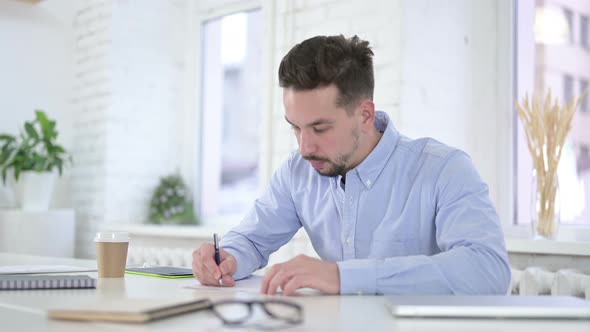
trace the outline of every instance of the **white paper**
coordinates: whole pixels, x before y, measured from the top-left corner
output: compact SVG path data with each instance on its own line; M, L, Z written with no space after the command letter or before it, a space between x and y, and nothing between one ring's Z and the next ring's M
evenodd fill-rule
M187 288L198 289L202 289L209 288L207 289L235 290L259 294L264 276L252 275L247 278L236 281L235 287L228 287L206 286L199 283L192 285L185 287ZM296 291L297 295L310 295L314 296L321 295L323 294L319 291L314 289L308 288L301 288ZM282 292L279 286L276 294L281 294Z
M85 272L96 271L96 269L92 269L81 267L61 265L18 265L16 266L0 266L0 274L25 274L48 273L58 273L81 272Z
M214 288L215 289L227 289L244 291L253 292L259 292L262 284L263 278L262 276L251 275L250 277L236 281L234 287L229 288L223 287L211 286L203 285L199 283L193 285L187 286L187 288L198 289L208 288L210 289Z

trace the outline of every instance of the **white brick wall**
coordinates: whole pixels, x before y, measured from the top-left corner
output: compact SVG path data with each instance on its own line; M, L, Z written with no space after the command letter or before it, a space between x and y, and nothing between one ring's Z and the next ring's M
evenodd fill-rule
M273 76L273 142L271 150L272 169L276 168L296 145L295 141L285 122L281 96L276 73L280 60L292 46L305 39L317 35L342 34L349 36L356 34L371 42L375 55L375 101L377 109L387 111L394 124L402 133L414 138L429 136L465 150L471 155L483 179L488 183L492 200L497 204L502 202L508 183L504 177L510 173L510 165L505 161L508 157L500 153L498 136L510 134L505 123L499 121L499 114L509 114L500 97L507 94L498 90L498 84L510 69L502 66L499 49L509 50L510 37L498 36L500 8L509 9L497 1L475 1L464 0L437 2L427 0L367 1L346 0L338 1L276 1ZM500 204L500 215L505 219L510 217L504 204Z
M397 128L411 136L432 136L470 151L494 193L496 161L485 163L484 156L500 157L489 151L495 142L496 43L496 7L493 1L459 1L453 2L366 0L301 0L219 1L207 0L185 1L130 1L95 0L82 2L74 23L76 38L75 50L74 143L73 151L76 162L72 175L74 205L78 213L77 255L85 257L94 255L91 240L94 232L107 224L144 222L149 196L159 177L180 167L190 182L196 165L192 158L198 121L197 79L191 76L198 68L198 20L187 24L187 18L204 19L223 15L257 5L263 6L266 34L273 37L264 43L269 72L263 74L268 102L262 161L269 171L264 174L267 178L296 146L294 138L284 119L281 90L278 86L277 70L281 59L295 44L315 35L359 35L373 46L376 82L375 101L377 108L388 112Z
M197 0L194 7L196 18L207 19L225 15L248 8L261 7L264 13L265 27L265 34L273 37L266 44L264 51L271 64L263 85L270 104L266 109L271 114L265 114L267 128L262 128L264 138L261 161L263 168L263 188L272 173L296 146L294 136L284 120L284 113L281 90L278 85L277 71L282 57L296 44L308 38L318 35L331 35L342 34L348 37L356 35L369 41L375 53L375 76L376 82L375 101L378 108L387 111L395 122L399 112L401 72L400 67L400 13L402 1L370 0L366 1L350 0L293 0L225 1ZM201 24L197 21L195 25Z
M397 126L404 134L413 137L429 136L464 150L469 153L482 177L489 185L492 200L497 203L511 188L498 189L500 167L510 168L509 156L498 154L498 137L510 133L510 128L502 128L498 122L499 114L510 116L510 109L505 107L499 98L498 79L511 68L499 68L499 50L510 50L509 45L498 45L498 6L500 1L484 0L479 1L459 0L448 2L436 2L425 0L404 1L401 30L403 38L401 55L402 63L401 106ZM510 90L509 82L501 88ZM507 218L512 217L501 212Z
M73 145L71 151L75 161L74 167L71 171L71 188L72 201L77 213L76 236L76 255L86 257L95 255L89 245L97 225L105 221L103 215L106 192L104 180L106 166L104 161L106 156L106 135L107 129L106 122L112 98L111 78L109 72L111 52L107 46L111 41L112 37L109 30L112 10L110 1L89 1L80 7L75 16L73 25L75 35L74 58L73 125Z
M367 1L349 0L334 1L330 0L320 1L276 1L274 46L273 81L274 92L272 116L273 121L272 158L272 168L276 169L280 164L296 146L295 140L284 119L284 111L281 91L278 87L277 71L282 57L296 44L308 38L318 35L333 35L342 34L347 37L357 35L361 38L369 41L375 54L374 58L375 74L375 102L378 109L386 111L395 122L398 117L400 97L399 93L401 80L400 75L400 34L401 2L372 0Z
M144 222L147 216L147 204L151 192L156 185L159 177L174 171L178 164L177 115L183 104L184 36L186 29L184 17L184 1L129 1L96 0L83 2L75 16L74 28L76 34L75 59L74 124L74 148L75 166L72 172L72 195L77 214L77 256L94 257L92 238L95 232L112 224Z

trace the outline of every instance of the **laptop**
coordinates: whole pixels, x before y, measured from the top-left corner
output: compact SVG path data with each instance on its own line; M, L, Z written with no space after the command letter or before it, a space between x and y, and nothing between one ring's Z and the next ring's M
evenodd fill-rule
M579 298L563 296L466 296L441 295L439 296L385 296L387 304L393 315L398 317L475 318L512 318L535 319L541 318L550 319L590 319L590 302Z

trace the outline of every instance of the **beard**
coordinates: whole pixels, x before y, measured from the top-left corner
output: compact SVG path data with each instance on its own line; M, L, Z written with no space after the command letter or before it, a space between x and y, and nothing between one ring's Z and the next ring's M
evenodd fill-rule
M329 158L312 155L303 156L304 160L323 162L328 165L321 170L316 168L316 171L321 175L331 177L335 177L339 175L344 176L350 170L349 163L354 154L357 150L359 146L359 139L360 135L357 127L354 127L351 133L353 140L352 148L348 152L337 155L334 160L329 159Z
M346 158L341 158L347 156L337 157L337 161L333 161L327 158L322 158L314 155L310 155L303 158L309 161L316 161L325 163L327 165L322 169L315 169L316 172L324 176L335 177L339 175L344 175L347 171L346 162Z

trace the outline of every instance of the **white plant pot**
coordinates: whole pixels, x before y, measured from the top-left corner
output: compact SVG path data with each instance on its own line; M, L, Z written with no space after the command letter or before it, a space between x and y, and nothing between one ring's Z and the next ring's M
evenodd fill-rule
M14 183L13 174L9 173L6 179L6 184L3 183L1 176L0 177L0 209L11 209L16 208L16 203L14 191Z
M57 176L57 171L39 173L32 171L21 172L19 180L15 183L15 190L17 205L24 211L47 211L51 202Z

